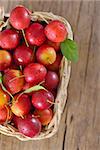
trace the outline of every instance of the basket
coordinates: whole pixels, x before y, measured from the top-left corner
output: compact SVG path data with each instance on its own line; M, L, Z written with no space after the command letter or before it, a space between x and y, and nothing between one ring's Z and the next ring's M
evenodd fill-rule
M60 71L60 81L58 89L57 94L55 101L55 104L59 99L59 104L58 102L55 106L54 104L54 114L53 118L50 123L45 129L44 131L40 133L41 134L36 137L32 138L25 136L20 133L12 126L8 124L7 126L0 125L0 133L4 134L5 135L15 137L22 141L37 140L39 140L49 138L54 135L57 131L59 127L60 122L62 114L64 110L64 107L66 103L67 95L67 90L68 84L70 77L71 66L71 62L67 61L68 60L64 57L63 57L61 62ZM31 15L31 20L35 21L39 20L43 21L42 20L48 23L51 20L59 20L63 22L67 28L68 32L68 37L69 39L73 39L73 35L70 24L68 22L66 19L60 16L54 15L54 14L50 12L51 13L45 12L33 12L32 17ZM0 31L2 31L2 28L7 26L9 21L8 20L0 27ZM0 11L0 18L3 18L4 13L1 8ZM9 14L5 14L5 16L9 17Z

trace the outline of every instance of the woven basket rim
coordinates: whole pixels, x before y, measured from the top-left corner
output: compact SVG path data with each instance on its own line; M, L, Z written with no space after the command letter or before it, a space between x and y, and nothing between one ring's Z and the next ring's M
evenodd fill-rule
M67 61L65 57L64 56L61 62L60 73L60 82L59 87L57 92L57 96L55 100L56 103L60 98L60 102L56 105L54 107L54 114L53 118L50 123L47 127L47 130L44 132L42 132L36 137L31 138L23 135L17 131L11 125L7 125L6 127L2 125L0 125L0 133L4 134L4 135L16 137L18 139L22 141L37 140L39 140L49 138L54 135L57 131L59 127L60 122L62 114L64 110L64 107L66 103L67 99L67 89L70 77L71 69L71 62ZM59 20L63 22L67 28L68 32L68 37L69 39L73 39L73 33L70 25L68 21L64 18L60 16L54 14L50 12L40 12L36 11L35 13L34 11L31 17L31 20L35 21L38 20L43 20L49 22L47 21L54 20ZM0 31L2 31L2 28L6 26L7 26L8 23L8 19L4 25L0 27ZM4 15L5 16L9 17L9 13Z

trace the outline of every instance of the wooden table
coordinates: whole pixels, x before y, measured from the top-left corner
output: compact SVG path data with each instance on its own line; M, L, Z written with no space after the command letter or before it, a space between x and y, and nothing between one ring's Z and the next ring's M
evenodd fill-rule
M3 135L0 135L0 150L100 150L100 2L98 1L83 1L71 1L67 2L67 0L49 0L45 1L41 0L33 0L20 1L0 0L0 4L4 5L6 12L9 12L11 8L12 8L18 4L23 4L31 9L41 11L51 11L56 14L61 15L68 19L72 25L75 36L75 40L77 41L79 48L79 52L80 58L78 63L72 65L72 72L70 81L69 85L68 96L68 101L63 115L58 133L54 136L52 138L40 141L21 142L15 138L7 137Z

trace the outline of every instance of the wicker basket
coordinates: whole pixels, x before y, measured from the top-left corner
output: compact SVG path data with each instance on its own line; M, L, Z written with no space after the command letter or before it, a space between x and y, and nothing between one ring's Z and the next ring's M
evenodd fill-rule
M22 141L37 140L48 138L54 135L57 131L58 130L61 118L64 109L65 103L66 105L67 93L67 89L70 76L71 67L71 63L67 61L65 57L63 57L61 62L60 71L60 82L57 93L57 96L55 100L56 103L59 99L59 103L55 105L54 106L54 114L53 118L50 123L45 129L39 136L33 138L27 137L18 132L14 127L8 124L9 125L5 126L0 125L0 133L10 136L11 136L15 137ZM31 17L31 20L35 21L38 20L43 20L48 23L51 20L59 20L63 22L67 28L68 32L68 38L73 39L73 35L70 24L69 24L67 20L62 17L55 15L50 12L51 13L45 12L34 12ZM9 20L8 19L0 28L0 29L2 32L2 28L8 25ZM2 11L0 11L1 14L0 15L1 17L0 18L3 18L4 12ZM5 16L9 17L9 14L5 14ZM0 10L2 10L1 8Z

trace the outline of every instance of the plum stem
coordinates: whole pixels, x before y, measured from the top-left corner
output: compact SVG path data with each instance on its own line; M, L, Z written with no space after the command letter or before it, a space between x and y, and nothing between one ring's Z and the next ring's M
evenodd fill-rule
M22 32L25 42L27 47L29 47L29 45L26 39L24 30L22 28Z
M55 104L54 105L59 103L60 102L54 103L56 102L51 102L51 101L47 99L47 102L51 104Z
M22 72L22 65L19 65L19 68Z
M35 45L33 50L35 54L36 49L36 46Z
M5 88L2 82L3 82L2 75L1 71L0 73L0 84L2 89L13 99L14 99L14 98L10 92Z
M10 92L6 89L2 83L0 83L1 86L4 91L13 99L14 99L14 98Z
M39 116L41 115L34 115L33 113L32 117L37 118L41 117Z
M24 94L24 90L22 93L20 93L16 99L16 102L18 102L19 98Z
M24 118L24 116L20 114L20 116L23 120Z
M7 115L6 120L4 124L6 125L8 122L9 118L11 118L11 113L6 104L5 107L7 111Z
M7 106L5 104L5 107L7 111L7 116L6 121L8 121L9 117L10 113L9 115L9 110Z
M38 85L40 85L44 83L46 81L43 81L45 80L41 81Z
M49 63L49 64L53 64L52 63L48 57L47 60Z
M11 82L17 79L25 77L24 75L20 75L22 76L12 78L9 82Z

